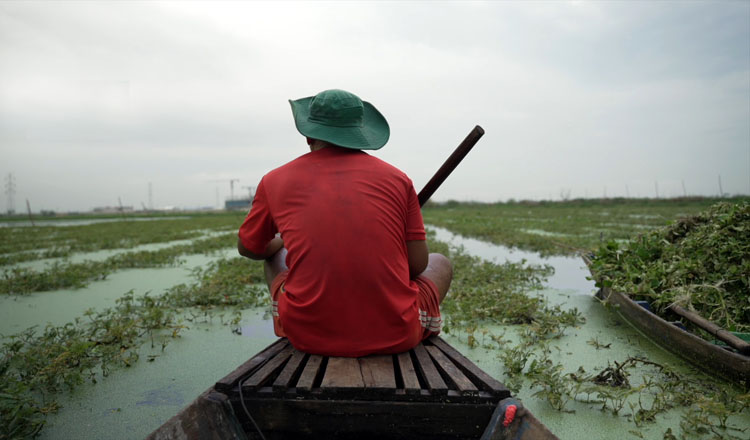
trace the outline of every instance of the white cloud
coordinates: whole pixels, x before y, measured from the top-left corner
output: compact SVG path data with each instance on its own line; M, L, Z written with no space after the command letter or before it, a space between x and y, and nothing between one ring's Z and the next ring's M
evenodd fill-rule
M0 3L0 174L16 173L19 193L41 206L82 210L121 197L136 200L143 197L150 180L163 204L193 206L215 204L215 188L201 180L236 177L253 186L264 172L305 152L304 141L294 128L287 99L304 97L332 87L350 89L378 107L387 116L393 132L390 143L376 154L409 173L419 189L475 124L481 124L488 134L434 197L487 200L556 197L567 187L577 196L624 195L626 184L632 195L652 195L655 179L680 194L683 179L690 192L713 194L720 173L727 192L750 192L750 3L517 2L209 2L30 3Z

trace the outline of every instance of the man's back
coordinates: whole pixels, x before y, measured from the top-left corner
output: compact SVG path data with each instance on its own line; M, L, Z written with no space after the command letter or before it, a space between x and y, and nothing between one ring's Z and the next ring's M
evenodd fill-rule
M361 356L373 353L394 353L410 349L423 339L439 333L442 325L439 306L448 291L452 277L452 265L444 255L428 252L419 204L412 183L403 172L359 150L377 150L386 144L390 135L389 125L381 113L370 103L347 91L332 88L309 97L289 101L297 129L306 139L311 152L267 174L259 184L252 207L239 232L238 252L249 259L264 260L265 275L273 303L274 330L278 336L287 336L297 349L318 354L345 356Z
M267 237L279 230L286 245L289 270L278 305L278 310L285 333L296 348L307 352L349 356L404 351L416 345L421 337L416 283L410 281L406 241L426 239L415 190L406 175L388 164L361 151L334 147L327 147L307 154L267 174L259 186L251 213L245 223L253 226L252 235ZM247 246L260 246L248 241Z

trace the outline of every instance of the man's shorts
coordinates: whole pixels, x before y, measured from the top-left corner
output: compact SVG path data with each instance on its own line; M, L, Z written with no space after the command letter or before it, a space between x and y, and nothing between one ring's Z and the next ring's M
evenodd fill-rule
M440 298L437 287L433 281L423 276L418 276L415 281L419 288L418 295L418 303L420 318L422 329L422 340L434 335L439 334L442 327L442 319L439 308Z
M419 317L422 329L422 339L439 334L442 327L442 320L439 307L440 302L439 293L437 287L433 281L423 276L418 276L415 280L418 287L418 299ZM284 284L288 274L288 269L278 274L273 281L271 285L273 323L275 334L280 337L286 337L281 323L279 319L278 306L278 299L280 295L284 293Z

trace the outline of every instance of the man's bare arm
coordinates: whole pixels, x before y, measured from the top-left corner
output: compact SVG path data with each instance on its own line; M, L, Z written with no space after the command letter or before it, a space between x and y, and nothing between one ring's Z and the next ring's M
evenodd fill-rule
M256 254L252 252L245 248L241 241L238 238L238 250L239 254L248 258L256 260L263 260L271 257L282 248L284 247L284 243L282 237L275 237L267 244L263 254Z
M406 242L407 247L408 261L410 274L410 278L414 278L423 272L427 267L429 258L429 254L426 240L414 240Z

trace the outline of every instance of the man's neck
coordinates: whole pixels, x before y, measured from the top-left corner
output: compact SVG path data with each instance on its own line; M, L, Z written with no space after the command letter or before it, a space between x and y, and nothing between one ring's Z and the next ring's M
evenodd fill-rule
M327 147L327 145L318 142L314 142L314 143L310 145L310 151L312 152L320 150Z

